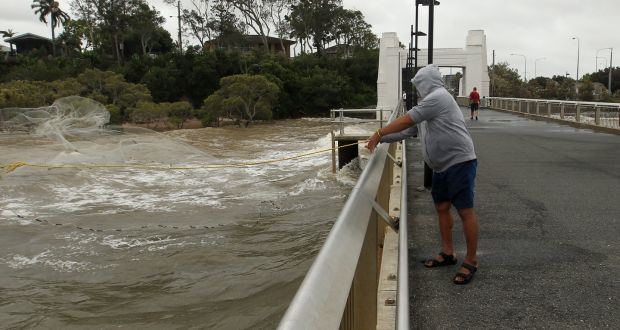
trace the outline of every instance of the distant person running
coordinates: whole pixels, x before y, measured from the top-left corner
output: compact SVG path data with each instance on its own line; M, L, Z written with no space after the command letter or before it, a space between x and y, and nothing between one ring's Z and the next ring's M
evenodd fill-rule
M470 118L470 120L473 120L475 115L475 120L478 120L478 112L480 101L480 96L478 92L476 87L474 87L472 92L471 92L469 96L471 113Z
M441 243L441 250L437 256L424 261L424 265L429 268L453 265L457 263L452 233L453 223L451 208L455 207L462 221L467 250L463 263L453 278L454 284L466 284L470 282L478 268L477 251L479 227L474 209L474 189L477 165L477 160L472 139L466 127L463 114L454 99L444 86L440 71L436 65L428 65L417 72L413 80L421 101L404 115L396 119L389 124L379 129L370 137L367 147L372 153L379 143L387 143L401 140L419 134L424 160L433 170L432 188L431 193L438 218Z

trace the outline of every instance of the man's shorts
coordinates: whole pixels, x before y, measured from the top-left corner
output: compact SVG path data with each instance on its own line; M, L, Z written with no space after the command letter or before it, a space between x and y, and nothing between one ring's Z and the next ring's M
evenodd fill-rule
M453 165L443 172L439 173L435 172L433 173L431 193L435 204L448 201L458 210L462 209L473 208L474 204L474 193L477 164L477 159Z
M477 103L471 103L470 105L471 111L475 111L479 109L479 104Z

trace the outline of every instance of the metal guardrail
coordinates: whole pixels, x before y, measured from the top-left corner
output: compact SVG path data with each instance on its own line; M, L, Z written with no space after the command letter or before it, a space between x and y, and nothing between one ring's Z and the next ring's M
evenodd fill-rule
M484 98L482 106L507 111L511 111L531 115L580 124L605 128L620 129L620 103L591 102L581 101L570 101L539 99L507 98L492 97ZM459 97L459 104L463 105L467 105L468 101L466 97Z
M377 256L362 252L369 247L373 250L377 241L377 230L368 225L377 223L377 216L372 204L377 199L385 198L380 191L381 182L386 176L386 165L392 161L388 157L388 150L391 146L387 144L380 144L376 149L358 180L318 255L313 263L279 325L278 329L319 329L360 328L355 319L373 318L365 314L376 313L376 291L377 283L357 283L353 280L360 275L362 281L376 281L376 264ZM408 267L407 263L406 182L405 165L403 165L402 188L405 194L401 194L400 226L399 235L398 296L397 319L398 329L408 329L409 306L408 299ZM372 301L360 311L355 311L354 301L364 300L365 296ZM359 271L358 263L367 262L371 268L371 272ZM401 103L392 113L389 120L394 120L403 108ZM375 329L376 324L364 324L362 328ZM375 290L371 294L367 289L374 286Z
M399 240L398 266L397 299L397 318L396 329L401 330L406 330L410 329L409 324L409 290L408 242L408 237L407 226L408 222L407 215L408 211L407 204L408 197L407 192L407 170L406 143L403 139L402 154L401 185L401 200Z
M385 122L384 117L384 113L391 113L391 110L381 109L331 109L330 114L331 124L338 124L339 130L340 135L344 135L344 128L345 124L350 123L345 120L345 114L362 114L366 113L379 114L378 119L366 119L354 122L357 123L369 123L378 122L381 128Z

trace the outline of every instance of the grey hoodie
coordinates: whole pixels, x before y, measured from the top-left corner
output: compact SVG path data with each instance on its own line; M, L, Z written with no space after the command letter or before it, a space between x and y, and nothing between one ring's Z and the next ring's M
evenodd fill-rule
M421 99L420 103L407 112L417 126L392 135L386 136L381 142L390 142L394 139L398 140L413 135L419 130L424 160L435 172L443 172L451 166L463 162L476 159L473 142L466 127L462 112L452 96L445 88L438 66L431 64L419 70L413 80Z

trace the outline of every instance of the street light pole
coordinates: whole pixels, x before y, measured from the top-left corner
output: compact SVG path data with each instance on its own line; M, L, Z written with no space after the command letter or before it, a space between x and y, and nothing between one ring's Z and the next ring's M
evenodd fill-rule
M610 57L609 68L608 85L609 93L612 94L612 67L613 69L612 63L613 53L613 49L614 48L610 47Z
M522 56L524 59L524 80L527 84L527 60L525 55L519 54L513 54L515 53L509 55L514 56Z
M578 43L577 60L577 66L576 79L578 82L579 78L579 69L580 47L580 39L577 37L572 37L573 41L574 40L576 39Z
M609 72L608 75L608 90L611 95L612 93L612 88L611 90L612 84L612 67L613 51L613 47L608 47L610 48L604 48L598 49L596 54L598 59L598 53L602 50L610 50Z
M176 17L178 21L178 40L179 50L182 54L183 51L182 42L182 32L181 27L182 29L181 22L181 5L180 0L177 3L177 9L178 13ZM172 18L176 16L170 16Z
M541 60L545 60L547 58L545 57L541 57L543 58L539 58L535 59L535 71L534 73L536 79L537 76L537 61Z

